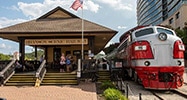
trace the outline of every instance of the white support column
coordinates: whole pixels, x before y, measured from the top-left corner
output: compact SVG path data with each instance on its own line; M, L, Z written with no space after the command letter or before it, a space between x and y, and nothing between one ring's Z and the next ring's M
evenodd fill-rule
M77 73L77 77L80 78L81 76L81 62L82 64L81 59L78 59L78 64Z

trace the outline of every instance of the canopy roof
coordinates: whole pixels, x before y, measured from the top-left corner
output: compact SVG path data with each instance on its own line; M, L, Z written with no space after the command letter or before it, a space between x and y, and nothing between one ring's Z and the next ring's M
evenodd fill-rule
M71 13L65 10L60 7L56 7L56 8L50 11L44 15L35 20L33 20L26 22L18 24L4 28L0 29L0 37L6 39L7 39L18 42L19 41L18 38L22 38L41 37L48 37L52 38L61 37L81 37L82 35L82 19ZM84 20L84 32L83 30L84 37L94 37L95 39L94 44L95 48L95 52L93 53L97 53L101 51L104 47L117 32L118 31L113 30L108 28L86 20Z

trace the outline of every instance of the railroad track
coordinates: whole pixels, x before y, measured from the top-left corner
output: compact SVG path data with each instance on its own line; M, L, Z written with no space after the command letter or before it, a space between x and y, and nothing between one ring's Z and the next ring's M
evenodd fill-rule
M182 94L179 92L177 92L172 90L170 91L152 91L150 92L160 100L186 100L187 99L186 95Z
M149 90L144 88L140 85L132 81L124 81L124 83L128 83L129 85L128 98L131 100L187 100L187 83L184 83L184 84L181 88L173 90ZM141 96L140 98L140 94L141 92Z
M184 82L184 85L187 85L187 82Z
M185 81L183 85L181 88L173 90L173 92L174 92L186 98L187 100L187 83Z
M187 98L187 83L184 83L183 87L179 88L180 89L171 90L165 91L167 90L163 91L159 90L155 91L154 90L150 90L151 93L159 99L162 100L186 100Z

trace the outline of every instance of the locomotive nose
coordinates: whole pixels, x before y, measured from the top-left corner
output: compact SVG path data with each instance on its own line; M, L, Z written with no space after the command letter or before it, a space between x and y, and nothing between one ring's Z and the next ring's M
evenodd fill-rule
M160 32L158 36L159 40L163 41L167 40L167 34L163 32L161 32L161 34Z

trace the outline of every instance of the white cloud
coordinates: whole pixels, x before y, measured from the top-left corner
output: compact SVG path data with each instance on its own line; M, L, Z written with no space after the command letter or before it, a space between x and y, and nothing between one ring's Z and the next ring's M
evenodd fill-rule
M0 45L0 49L11 49L11 46L7 45L3 43L1 44Z
M12 25L16 24L27 21L28 20L22 19L18 19L20 18L16 19L9 19L5 17L0 17L0 28L6 27Z
M24 15L30 18L31 19L39 17L43 14L52 9L58 6L66 7L70 7L70 4L73 2L69 0L44 0L44 2L42 3L30 3L18 2L18 6L20 10L24 13Z
M7 54L11 54L9 53L13 54L12 53L19 50L19 46L18 43L5 39L0 38L0 53Z
M89 10L93 12L97 13L100 7L99 4L97 4L90 0L86 1L85 0L83 8L87 10Z
M117 10L126 10L130 11L135 10L133 6L134 5L136 1L134 0L96 0L101 3L106 4Z
M1 44L0 45L0 49L5 49L6 47L7 46L3 43Z
M121 29L126 29L128 27L124 26L119 26L116 28Z
M21 2L18 2L19 9L22 11L25 16L31 18L35 18L39 16L42 12L42 9L43 5L39 3L31 3L29 4Z
M6 7L6 9L14 10L15 11L19 11L19 8L14 5L10 7Z
M39 17L48 11L58 6L60 6L64 8L67 8L67 10L70 10L70 7L74 1L75 0L44 0L44 2L42 3L30 3L18 2L18 8L23 12L25 16L29 17L31 19ZM86 1L84 3L84 9L89 10L96 13L99 9L99 5L97 4L96 4L90 0Z

